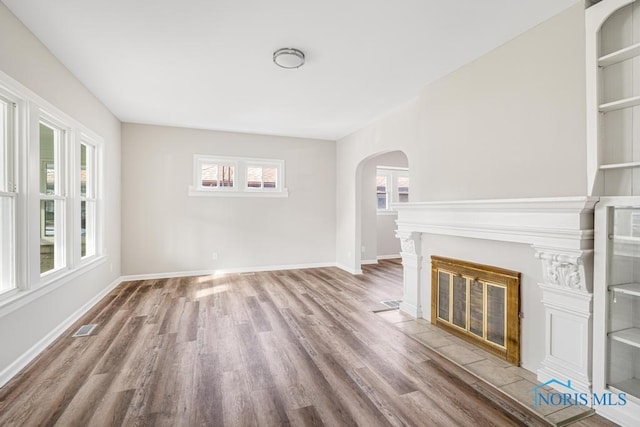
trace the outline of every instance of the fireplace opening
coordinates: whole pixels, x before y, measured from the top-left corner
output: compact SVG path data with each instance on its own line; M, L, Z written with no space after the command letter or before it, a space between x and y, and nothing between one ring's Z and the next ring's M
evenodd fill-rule
M431 322L453 334L490 352L515 365L520 365L520 273L496 267L436 256L432 256L432 299Z

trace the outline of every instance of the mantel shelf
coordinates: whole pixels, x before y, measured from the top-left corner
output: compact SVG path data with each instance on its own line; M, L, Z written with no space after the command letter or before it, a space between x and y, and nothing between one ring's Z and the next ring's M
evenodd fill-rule
M634 96L636 97L627 98L607 103L599 105L599 110L604 113L618 110L639 105L640 105L640 96Z
M640 296L640 283L625 283L627 284L613 285L609 286L609 290L616 293L623 294L627 295Z
M630 328L626 329L620 331L609 333L609 337L613 340L617 341L636 347L640 348L640 328Z
M602 170L618 169L631 168L640 167L640 162L625 162L627 163L606 164L600 165L599 169Z
M623 48L619 50L603 56L598 59L598 66L604 67L615 64L640 55L640 43Z

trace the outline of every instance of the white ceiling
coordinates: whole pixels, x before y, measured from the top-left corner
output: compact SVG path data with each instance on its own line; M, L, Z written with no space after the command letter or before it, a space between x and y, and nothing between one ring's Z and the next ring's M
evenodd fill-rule
M1 0L121 121L269 134L337 139L362 127L383 113L416 96L425 85L467 63L574 4L579 0L269 0ZM300 70L279 69L272 62L272 52L281 47L294 47L305 51L307 62Z

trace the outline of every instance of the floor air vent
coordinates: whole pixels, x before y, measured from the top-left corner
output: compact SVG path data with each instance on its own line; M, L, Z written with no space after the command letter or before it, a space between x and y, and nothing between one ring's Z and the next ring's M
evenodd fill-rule
M398 309L400 304L403 301L401 300L389 300L387 301L382 301L381 303L387 307L391 309Z
M88 324L80 327L79 330L71 337L80 337L89 336L98 325L96 324Z

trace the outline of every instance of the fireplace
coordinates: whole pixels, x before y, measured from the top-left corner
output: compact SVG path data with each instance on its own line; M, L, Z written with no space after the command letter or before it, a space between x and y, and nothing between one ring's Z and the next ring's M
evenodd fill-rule
M520 273L496 267L436 256L432 256L432 299L431 322L436 325L516 365L520 365Z

